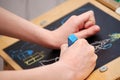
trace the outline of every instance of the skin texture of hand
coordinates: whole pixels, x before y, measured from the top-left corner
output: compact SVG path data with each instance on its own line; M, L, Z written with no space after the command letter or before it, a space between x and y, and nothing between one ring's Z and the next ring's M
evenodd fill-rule
M76 16L75 15L70 17L62 26L57 29L53 31L53 36L56 40L56 45L54 46L59 47L62 45L60 44L67 43L67 39L68 35L73 34L73 33L79 38L86 38L96 34L96 33L100 31L100 30L99 26L95 25L94 11L93 13L93 11L90 11L86 12L80 15Z
M93 70L96 64L97 56L94 52L94 47L88 44L88 42L84 39L80 39L76 41L72 46L68 47L67 44L62 45L61 48L60 62L67 65L68 67L69 65L69 69L70 67L72 71L73 69L74 75L74 76L72 80L83 80L88 77L88 76Z

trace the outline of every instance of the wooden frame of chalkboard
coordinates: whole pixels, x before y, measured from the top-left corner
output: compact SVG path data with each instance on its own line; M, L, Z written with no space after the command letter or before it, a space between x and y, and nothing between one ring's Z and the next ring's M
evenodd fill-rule
M120 7L120 3L113 0L96 0L98 1L106 6L114 11L116 10L116 8Z

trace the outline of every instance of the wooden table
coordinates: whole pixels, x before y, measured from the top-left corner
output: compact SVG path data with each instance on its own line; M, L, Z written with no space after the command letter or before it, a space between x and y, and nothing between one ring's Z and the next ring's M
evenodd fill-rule
M109 14L115 18L119 20L120 20L120 16L118 15L114 12L97 1L93 0L68 0L66 1L62 4L58 6L46 13L32 20L32 21L34 24L44 26L42 27L46 26L54 21L55 21L63 16L76 9L85 4L89 2L94 5L98 7L100 9ZM119 70L120 64L120 57L118 57L118 58L104 65L108 67L108 70L104 72L100 72L99 69L96 70L89 76L87 80L120 80L120 68ZM3 49L12 44L18 41L18 39L10 38L11 37L2 36L0 39L0 55L9 66L8 68L11 69L18 70L22 70L22 68L9 57L3 50Z

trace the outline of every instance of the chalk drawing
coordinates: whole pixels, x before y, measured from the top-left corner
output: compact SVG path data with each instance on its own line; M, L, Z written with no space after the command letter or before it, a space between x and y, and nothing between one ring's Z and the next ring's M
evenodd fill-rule
M120 39L120 33L114 33L110 35L108 35L110 38L104 40L98 41L96 41L90 44L93 45L95 49L95 53L96 53L101 50L105 50L112 47L112 42L114 42L119 39ZM57 58L53 58L48 60L42 60L38 62L43 66L45 65L45 63L55 62L59 60L59 57L55 57Z
M111 40L111 42L113 42L119 39L120 39L120 33L114 33L110 35L109 36Z
M100 50L104 50L109 48L113 46L112 45L110 42L110 39L106 39L101 41L96 41L93 43L90 44L93 45L95 49L95 52L98 52Z
M43 50L42 52L37 52L32 55L32 56L27 57L22 61L27 65L31 65L39 61L45 57Z
M50 63L53 62L51 63L58 61L59 59L59 57L55 57L57 58L53 58L48 60L42 60L38 62L43 66L46 64Z
M10 53L12 58L14 59L15 58L19 59L19 60L22 60L26 65L31 65L34 64L36 62L40 61L42 59L46 56L44 55L44 51L41 51L41 52L34 52L34 50L31 50L30 48L34 48L36 46L34 43L33 45L30 45L30 43L29 42L24 43L19 49L16 50L11 50L9 52ZM26 46L27 46L27 49L26 49ZM29 45L30 45L30 46ZM28 47L29 46L29 47Z
M16 57L21 60L26 58L26 56L28 56L32 55L34 51L30 49L30 47L31 48L35 46L36 45L29 46L29 47L29 49L26 50L23 49L25 49L27 45L30 45L29 44L27 41L26 43L22 45L19 49L15 50L10 50L9 53L10 53L12 58L16 58Z
M9 51L10 53L12 58L18 58L18 59L23 61L26 65L31 65L35 63L35 62L39 62L41 66L42 65L43 66L44 65L55 62L59 60L59 57L52 58L47 60L41 60L45 57L44 52L45 51L38 52L34 52L34 50L29 49L32 48L33 48L37 45L34 44L29 46L29 42L26 42L26 43L22 45L19 49L15 50L11 50ZM120 33L115 33L108 35L109 37L110 38L106 39L100 41L96 41L90 44L93 45L95 49L95 53L96 53L101 50L105 50L111 48L113 44L112 43L119 39L120 39ZM27 50L26 48L27 45Z

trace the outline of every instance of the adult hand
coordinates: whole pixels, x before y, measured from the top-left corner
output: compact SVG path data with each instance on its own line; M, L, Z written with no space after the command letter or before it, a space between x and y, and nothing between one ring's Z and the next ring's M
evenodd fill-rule
M70 17L62 26L57 29L53 31L53 36L55 39L55 45L58 49L63 43L67 43L68 34L69 35L73 33L79 38L86 38L95 34L100 31L100 30L99 26L95 25L95 20L94 13L93 11L89 11L87 12L86 12L80 15L76 16L75 15Z
M72 80L83 80L88 77L88 76L93 70L96 64L97 55L94 53L94 47L88 44L88 42L84 39L81 39L77 40L74 44L69 47L68 48L67 44L62 45L61 48L61 53L59 62L66 67L68 68L66 69L69 69L73 71L74 75Z

